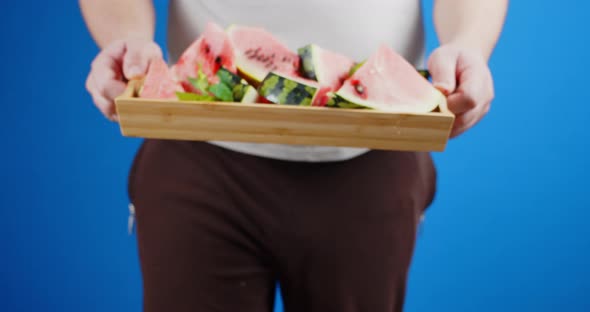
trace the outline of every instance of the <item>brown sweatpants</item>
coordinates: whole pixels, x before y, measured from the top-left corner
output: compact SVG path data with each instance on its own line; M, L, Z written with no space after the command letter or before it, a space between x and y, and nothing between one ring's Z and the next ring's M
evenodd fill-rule
M138 152L130 172L129 195L136 209L138 244L144 289L144 312L182 311L251 312L272 311L276 282L280 284L285 312L340 312L357 311L380 312L402 311L408 270L411 261L420 214L432 201L435 190L435 172L432 160L428 153L373 151L348 161L321 163L290 162L253 156L227 150L207 143L157 140L146 140Z

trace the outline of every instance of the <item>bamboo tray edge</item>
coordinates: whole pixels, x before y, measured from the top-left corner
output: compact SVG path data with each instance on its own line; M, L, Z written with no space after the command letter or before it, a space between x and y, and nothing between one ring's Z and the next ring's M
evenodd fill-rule
M205 141L230 141L262 143L355 147L389 150L414 151L441 151L445 150L455 116L447 109L446 100L442 96L437 111L421 114L394 113L368 109L348 109L265 104L251 104L220 102L188 102L184 101L137 98L137 91L141 85L141 81L132 80L122 95L115 99L115 103L122 135L128 137Z

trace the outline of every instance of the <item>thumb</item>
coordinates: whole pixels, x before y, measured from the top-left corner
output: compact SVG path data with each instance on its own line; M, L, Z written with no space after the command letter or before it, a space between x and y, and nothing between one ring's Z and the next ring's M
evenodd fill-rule
M154 42L138 41L128 41L126 45L126 52L123 61L123 74L128 80L143 76L147 71L150 59L154 57L163 57L160 49Z
M456 71L458 55L458 51L448 48L443 47L434 51L431 55L428 61L428 68L431 74L433 85L446 95L448 95L454 92L457 84L456 79L457 81Z

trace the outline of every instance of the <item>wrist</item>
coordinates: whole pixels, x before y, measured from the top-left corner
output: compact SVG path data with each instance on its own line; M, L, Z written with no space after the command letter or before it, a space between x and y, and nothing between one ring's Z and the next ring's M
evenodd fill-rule
M462 53L466 53L482 58L485 63L487 63L490 56L490 52L488 48L483 44L474 40L466 38L458 37L443 43L442 45L451 47Z
M154 37L153 33L142 31L129 31L123 34L124 41L125 40L132 40L151 41L149 42L154 41Z

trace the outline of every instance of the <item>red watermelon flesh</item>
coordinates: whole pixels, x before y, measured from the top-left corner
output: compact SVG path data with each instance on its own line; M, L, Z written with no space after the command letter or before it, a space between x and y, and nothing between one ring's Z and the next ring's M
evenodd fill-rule
M194 78L198 78L199 69L206 75L210 83L214 84L219 81L216 75L217 71L222 67L236 74L236 68L234 58L233 48L224 30L218 25L209 21L204 31L183 53L177 62L173 67L173 70L177 80L181 82L186 91L199 93L188 81L189 77Z
M355 63L353 60L343 55L338 54L324 49L320 55L320 59L319 63L323 65L318 74L318 82L323 85L330 87L334 90L338 89L348 77L350 70Z
M314 44L310 44L297 50L301 60L301 71L303 76L317 81L323 86L332 88L332 90L336 90L341 87L343 83L349 76L350 70L356 64L353 60L345 55L339 54Z
M235 63L240 74L253 85L258 86L270 71L277 73L295 77L298 76L299 64L299 57L295 52L290 50L287 46L278 40L269 32L262 28L237 25L232 25L227 31L231 43L234 48L235 56Z
M298 49L298 53L300 57L301 66L300 71L304 77L317 81L320 86L314 98L312 106L327 106L328 102L332 99L332 93L339 89L343 83L350 75L350 69L356 64L351 58L334 52L321 47L315 44L310 44Z
M333 91L334 90L330 87L320 87L317 91L314 97L312 104L312 106L319 106L323 107L328 105L327 104L331 98L329 93Z
M176 91L182 92L183 88L178 84L167 64L162 58L155 58L150 61L150 64L141 89L138 95L143 98L166 99L176 98Z
M336 94L348 102L370 108L406 113L424 113L432 111L445 96L431 85L429 81L419 74L413 66L388 46L382 45L343 85Z

